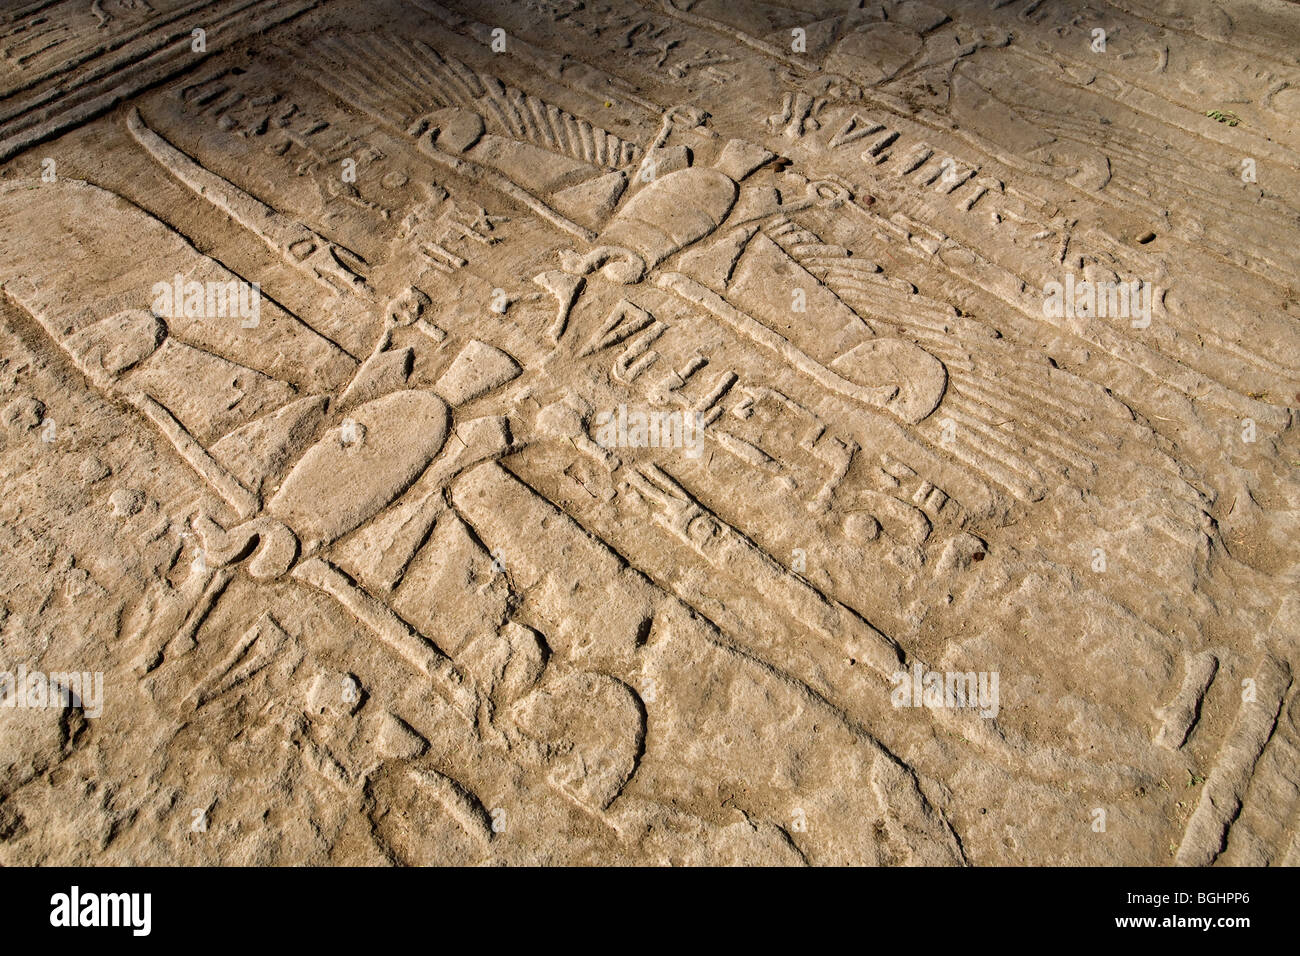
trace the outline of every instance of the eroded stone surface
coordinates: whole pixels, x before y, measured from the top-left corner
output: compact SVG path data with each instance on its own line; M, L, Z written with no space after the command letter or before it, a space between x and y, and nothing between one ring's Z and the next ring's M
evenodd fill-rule
M1300 862L1300 703L1297 695L1300 336L1298 10L1263 0L1073 5L904 0L791 8L740 0L484 3L461 0L233 0L100 4L62 1L0 17L0 696L0 862L199 864L1255 864ZM59 698L71 674L102 675L102 693ZM189 18L206 30L203 50L173 42Z

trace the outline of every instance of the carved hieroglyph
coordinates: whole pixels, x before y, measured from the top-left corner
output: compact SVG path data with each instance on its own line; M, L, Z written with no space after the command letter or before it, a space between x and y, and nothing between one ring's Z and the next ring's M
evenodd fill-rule
M926 0L802 6L697 0L477 4L434 0L150 3L61 1L0 13L0 532L0 863L1294 864L1300 861L1299 548L1297 292L1299 16L1226 1L1177 14L1134 1L1109 4L1103 22L1035 0L980 5Z

